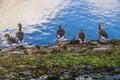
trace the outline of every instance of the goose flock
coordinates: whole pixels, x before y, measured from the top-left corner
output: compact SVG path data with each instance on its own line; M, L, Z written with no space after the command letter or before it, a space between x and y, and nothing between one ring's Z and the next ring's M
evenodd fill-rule
M108 39L108 35L106 31L101 28L104 26L104 23L100 23L98 28L98 32L97 32L99 39L106 40ZM86 43L87 36L84 30L80 30L77 35L78 35L78 37L80 44L85 43ZM58 29L56 33L58 39L61 39L61 37L63 41L66 33L64 29L60 26L58 26Z
M19 28L15 35L15 37L11 36L9 33L5 33L4 36L5 40L6 40L8 45L10 45L10 47L13 47L13 44L19 44L23 42L24 36L24 32L22 30L22 24L20 23L18 23L18 26ZM0 40L0 44L2 44L2 37Z
M18 30L15 34L15 37L12 37L9 33L5 33L4 37L9 45L12 46L14 44L19 44L24 42L24 35L25 35L23 31L22 30L22 24L20 23L18 23ZM99 39L106 40L108 39L108 35L106 31L101 28L104 26L104 23L100 23L98 27L98 31L97 32ZM56 34L57 42L65 41L64 40L64 38L66 34L66 32L59 24L58 29L56 32ZM85 31L84 30L80 30L77 35L78 39L80 43L80 44L85 43L86 43L87 36ZM0 44L2 44L2 38L0 38Z

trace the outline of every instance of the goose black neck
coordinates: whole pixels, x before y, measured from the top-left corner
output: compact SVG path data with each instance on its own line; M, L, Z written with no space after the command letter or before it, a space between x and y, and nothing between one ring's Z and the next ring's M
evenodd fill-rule
M23 26L19 26L19 31L21 31L22 27Z
M99 30L101 30L101 25L99 25Z

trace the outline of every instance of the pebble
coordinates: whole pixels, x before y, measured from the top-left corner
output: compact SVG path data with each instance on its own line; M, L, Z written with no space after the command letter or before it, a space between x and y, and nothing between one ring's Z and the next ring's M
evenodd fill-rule
M22 51L14 51L11 53L18 54L24 54L24 52Z
M28 71L20 72L19 74L27 76L28 75L34 74L33 73L33 71L31 70L26 70Z
M103 45L97 44L99 45L95 48L93 48L93 50L97 51L101 51L99 50L103 51L111 48L111 46L109 45Z
M59 80L61 79L57 76L50 76L49 78L48 76L46 80Z
M3 48L5 49L1 49L0 53L2 53L7 52L13 50L10 48Z

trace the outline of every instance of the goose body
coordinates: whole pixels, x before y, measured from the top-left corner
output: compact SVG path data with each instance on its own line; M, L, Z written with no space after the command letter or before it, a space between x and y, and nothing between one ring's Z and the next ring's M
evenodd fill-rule
M64 29L63 30L61 26L58 26L58 29L56 33L57 37L57 38L61 38L65 36L66 33Z
M83 30L80 30L79 34L78 32L78 36L80 43L82 43L86 42L86 34Z
M18 40L13 37L9 37L11 36L8 34L3 35L5 36L9 45L16 44L18 44Z
M99 25L98 35L100 39L108 39L108 35L106 31L101 28L103 27L102 23L100 24Z
M19 29L17 33L16 32L16 37L22 44L22 42L24 38L24 32L22 30L22 24L20 22L18 25Z

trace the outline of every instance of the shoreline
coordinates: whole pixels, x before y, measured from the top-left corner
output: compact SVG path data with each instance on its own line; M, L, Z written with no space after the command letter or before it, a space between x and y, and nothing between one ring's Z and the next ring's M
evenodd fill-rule
M57 76L63 76L67 74L71 78L70 76L71 76L74 78L76 78L74 76L78 76L82 74L93 73L91 74L98 73L107 73L110 75L119 75L120 67L120 39L116 40L117 39L114 39L107 43L103 41L100 42L95 40L90 41L86 44L79 45L77 40L71 41L62 42L62 43L45 46L24 47L22 46L12 49L0 49L0 78L15 79L19 79L21 78L26 79L35 78L44 75L48 75L48 76L52 75ZM69 80L73 80L73 79L67 79ZM66 80L64 79L63 79L61 80Z

